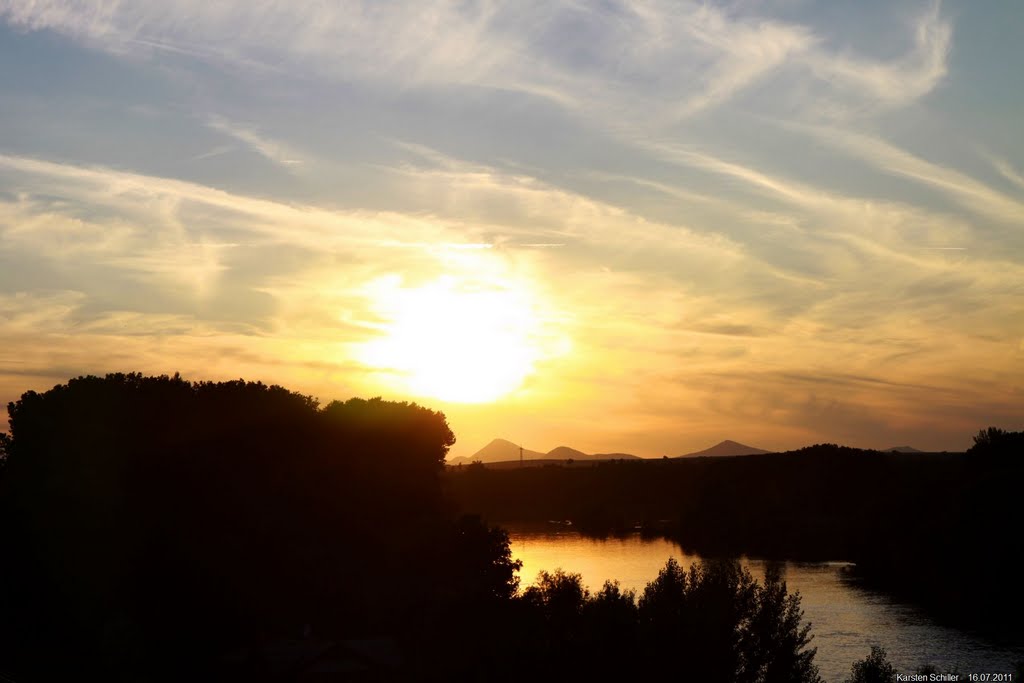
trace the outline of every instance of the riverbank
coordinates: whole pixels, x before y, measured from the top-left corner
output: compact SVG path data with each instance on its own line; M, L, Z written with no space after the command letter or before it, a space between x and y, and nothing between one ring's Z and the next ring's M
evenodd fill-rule
M890 660L901 671L912 672L929 663L942 671L981 671L986 666L1011 672L1016 662L1024 659L1024 646L1016 648L992 641L982 635L941 625L918 608L871 589L851 577L848 563L826 562L783 562L782 566L789 591L799 591L805 621L811 624L812 646L818 649L815 660L825 681L842 681L849 675L851 664L867 655L872 645L880 645L888 651ZM687 552L671 540L632 533L599 538L585 535L566 524L508 525L513 556L524 563L520 571L521 589L533 583L540 570L553 571L559 568L581 574L584 584L596 591L606 579L617 579L623 590L641 591L671 556L686 568L701 557ZM740 561L756 578L764 575L767 561L745 558Z
M549 520L571 521L574 530L597 537L636 532L668 538L692 553L707 557L745 556L794 561L839 561L855 563L857 576L867 584L920 607L944 623L1012 642L1024 642L1019 616L1024 610L1024 589L1015 572L1024 562L1024 545L1016 532L1015 484L1024 476L1022 461L1011 453L907 454L864 451L825 444L787 453L718 458L593 463L590 467L549 467L500 470L473 466L444 473L446 495L463 511L481 514L485 519L544 525Z

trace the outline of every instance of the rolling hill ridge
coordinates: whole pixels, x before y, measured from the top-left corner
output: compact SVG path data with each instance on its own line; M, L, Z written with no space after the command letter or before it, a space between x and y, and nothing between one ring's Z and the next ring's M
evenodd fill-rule
M520 460L520 446L505 439L496 438L472 455L455 458L448 461L448 465L468 464L475 461L486 463L502 462ZM523 460L576 460L580 461L593 460L628 459L640 459L639 456L623 453L599 454L588 454L573 448L562 445L544 453L523 448L522 453Z
M730 440L725 440L709 448L703 450L685 454L677 457L683 458L694 457L723 457L762 454L771 452Z

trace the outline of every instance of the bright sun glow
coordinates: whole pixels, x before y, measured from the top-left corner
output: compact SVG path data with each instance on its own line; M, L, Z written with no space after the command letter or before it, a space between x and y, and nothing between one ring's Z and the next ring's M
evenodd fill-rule
M377 313L386 321L382 326L383 335L361 347L357 355L367 365L396 373L403 378L409 393L455 402L480 403L495 400L517 389L531 372L540 352L533 339L539 325L529 294L525 288L475 284L448 277L414 288L404 287L400 278L389 277L371 284L370 293Z

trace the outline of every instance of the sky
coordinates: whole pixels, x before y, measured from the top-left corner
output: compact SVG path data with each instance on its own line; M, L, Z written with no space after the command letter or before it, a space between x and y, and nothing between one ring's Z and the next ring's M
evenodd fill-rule
M982 426L1023 429L1024 379L1024 5L1016 1L908 2L514 0L318 2L297 0L0 0L0 402L86 374L133 371L203 380L260 379L329 401L357 396L407 400L444 411L458 439L451 455L469 455L497 436L543 451L564 444L584 451L676 456L729 438L773 451L828 441L873 448L965 449Z

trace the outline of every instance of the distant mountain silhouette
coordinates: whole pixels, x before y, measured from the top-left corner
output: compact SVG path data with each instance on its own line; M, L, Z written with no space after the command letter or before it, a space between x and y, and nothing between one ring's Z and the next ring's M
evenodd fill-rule
M923 452L918 449L908 446L896 446L884 450L886 452L909 453L919 453Z
M574 459L580 460L592 458L589 455L573 448L564 445L554 448L545 455L549 459L559 459L563 460Z
M487 463L518 461L520 457L520 446L508 440L497 438L472 455L454 458L447 461L448 465L468 464L475 461ZM523 448L522 456L524 460L601 460L624 459L639 459L639 456L623 453L595 454L588 454L567 446L558 446L547 453L543 453Z
M716 445L704 450L677 456L682 458L691 457L714 456L737 456L770 453L769 451L749 446L730 440L724 440Z
M513 460L518 460L520 456L520 446L508 440L496 438L468 458L458 458L451 460L449 464L458 464L464 462L482 461L486 463ZM548 457L543 453L523 448L523 459L542 459Z
M640 456L624 453L608 453L588 454L578 450L565 446L560 446L549 451L545 457L549 459L564 460L572 459L575 460L601 460L624 459L640 459Z

